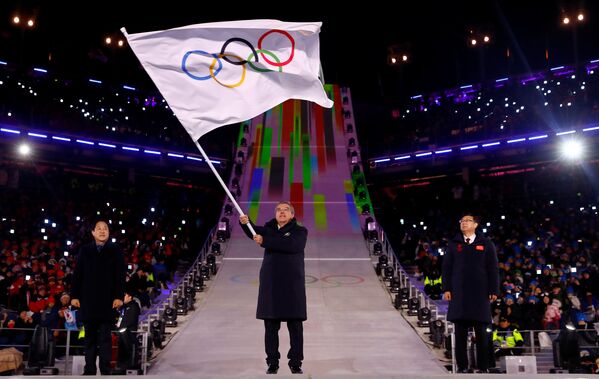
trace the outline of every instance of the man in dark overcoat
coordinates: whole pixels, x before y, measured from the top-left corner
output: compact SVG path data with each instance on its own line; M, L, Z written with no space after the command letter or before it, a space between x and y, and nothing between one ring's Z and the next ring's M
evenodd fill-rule
M303 348L303 322L307 319L305 282L304 249L306 244L308 231L295 220L293 206L288 202L278 202L275 211L275 218L269 221L262 227L252 225L257 234L253 237L247 226L250 222L248 216L240 215L240 222L245 233L259 245L265 249L259 280L259 291L256 318L264 320L265 330L265 342L266 360L268 367L267 374L274 374L278 372L280 355L278 332L282 321L286 321L290 336L290 349L287 356L292 373L302 374Z
M499 291L498 263L494 243L477 231L478 223L478 218L470 213L465 213L460 220L460 232L454 239L449 242L443 262L442 282L445 299L449 300L447 319L455 324L455 350L458 372L468 372L467 347L468 328L473 327L476 335L477 353L477 362L480 372L486 372L488 368L489 339L487 335L487 328L492 320L490 302L496 300Z
M101 375L110 375L111 347L111 329L115 319L115 310L123 304L125 281L125 264L123 254L118 245L109 241L109 226L104 220L95 223L92 233L94 241L81 247L74 272L71 293L71 304L79 309L77 316L83 322L85 333L85 365L83 375L96 375L96 356L98 356Z

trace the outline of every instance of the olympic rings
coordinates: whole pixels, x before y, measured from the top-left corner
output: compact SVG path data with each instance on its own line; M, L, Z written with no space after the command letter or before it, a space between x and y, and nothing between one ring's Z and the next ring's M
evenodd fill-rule
M252 51L257 63L259 61L254 48L247 40L240 38L231 38L225 42L222 47L220 53L223 57L224 60L234 65L244 65L245 63L249 63L249 62L245 60L241 60L240 62L233 62L228 59L225 55L225 51L227 46L232 42L241 42L247 45Z
M244 82L246 73L246 63L256 72L263 72L276 71L271 69L259 68L250 61L254 59L255 63L259 63L258 53L260 54L266 63L278 68L278 72L282 72L282 67L287 65L293 60L295 51L295 41L289 33L283 30L273 29L262 34L258 40L258 51L250 42L245 39L237 37L230 38L222 45L220 53L211 53L201 50L194 50L186 52L182 59L181 65L182 71L192 79L203 81L212 78L220 85L229 88L239 87ZM283 62L271 51L262 48L263 40L272 33L278 33L283 35L288 38L291 44L291 51L287 60ZM209 67L210 74L205 76L199 76L192 73L187 67L188 59L194 54L214 58ZM238 66L242 66L242 73L241 78L237 83L231 84L227 84L223 83L216 78L223 68L221 58L228 63ZM246 60L234 54L225 52L227 47L231 42L240 42L246 45L251 49L251 53ZM237 61L229 59L229 57L237 59ZM267 55L271 57L274 61L268 58ZM217 63L218 67L215 69Z
M305 275L305 284L310 285L320 281L327 284L332 285L332 287L352 286L362 284L365 280L363 277L355 275L330 275L320 278L310 275ZM230 280L237 283L242 284L250 284L257 287L259 281L255 276L248 274L243 274L239 275L231 276Z
M271 61L262 54L263 59L268 63L274 66L285 66L293 60L295 48L295 42L291 35L287 32L282 30L274 29L265 33L259 38L258 45L258 49L262 50L262 42L266 36L272 33L279 33L284 35L290 39L291 45L291 52L289 58L285 61L281 63L276 63Z
M258 72L268 72L273 71L275 70L267 69L263 69L255 66L250 60L251 56L256 54L255 50L254 52L249 54L247 62L250 67L254 70ZM257 52L262 53L266 53L266 54L271 56L278 62L280 62L279 58L273 53L267 50L258 50ZM282 72L282 67L279 67L279 72Z
M210 66L210 73L211 75L217 83L228 88L233 88L237 87L241 85L245 79L246 69L245 65L242 66L242 75L240 81L234 84L230 84L230 85L222 83L216 78L216 74L218 73L218 69L216 73L214 71L214 67L217 62L222 65L219 59L218 58L221 58L226 59L223 57L227 56L231 56L236 58L240 60L240 61L244 60L242 58L233 54L230 54L226 53L224 54L219 54L217 59L216 57Z
M182 63L182 70L189 76L193 79L198 80L207 80L213 77L219 73L222 68L222 63L218 58L218 54L211 54L201 50L195 50L186 52L183 58ZM208 57L212 57L218 60L219 67L213 74L211 71L211 75L204 76L202 77L194 75L187 70L186 64L187 60L192 54L196 54L203 55Z

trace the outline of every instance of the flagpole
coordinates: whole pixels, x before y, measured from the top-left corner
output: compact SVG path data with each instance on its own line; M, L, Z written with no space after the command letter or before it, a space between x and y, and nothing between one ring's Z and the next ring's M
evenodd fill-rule
M325 85L324 73L323 72L322 65L320 62L319 67L319 74L320 80L323 86Z
M228 196L239 213L241 215L245 214L240 207L224 182L218 173L207 155L199 143L199 140L194 140L194 142L198 148L205 161L208 165L218 180ZM254 237L256 234L250 222L246 225Z

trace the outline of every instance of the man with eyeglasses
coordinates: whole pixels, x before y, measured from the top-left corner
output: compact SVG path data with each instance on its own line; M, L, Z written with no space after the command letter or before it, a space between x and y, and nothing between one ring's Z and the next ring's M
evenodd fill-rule
M247 215L240 215L240 222L245 233L265 250L259 277L259 291L256 318L264 320L266 361L268 366L267 374L277 374L280 360L278 332L282 321L286 322L290 337L290 349L287 356L292 374L303 374L301 367L303 359L303 321L307 320L304 257L304 252L308 232L306 228L298 223L294 216L294 209L290 202L282 201L276 205L275 216L262 227L256 226L250 221ZM247 226L250 222L257 234L253 237Z
M491 240L476 231L479 224L478 218L471 213L465 213L459 221L460 231L449 243L444 258L442 279L444 298L449 301L447 319L455 324L455 350L458 372L462 373L471 372L468 367L467 350L467 344L468 328L473 327L476 335L477 353L477 364L480 372L488 372L489 339L486 331L492 319L490 302L496 301L499 290L498 262L495 247Z

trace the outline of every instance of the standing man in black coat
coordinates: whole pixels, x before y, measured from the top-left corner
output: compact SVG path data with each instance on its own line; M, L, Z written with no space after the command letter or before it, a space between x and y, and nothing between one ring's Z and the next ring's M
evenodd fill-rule
M253 238L247 226L250 221L247 215L240 215L240 222L245 233L259 245L265 249L259 280L259 291L256 318L264 320L266 361L268 366L267 374L274 374L278 373L280 354L278 332L282 321L286 322L290 337L290 349L287 356L291 372L295 374L303 373L301 367L303 359L303 321L307 320L305 281L304 252L308 232L306 228L297 223L294 217L294 209L290 202L282 201L277 204L275 211L275 218L266 223L264 227L259 227L252 225L257 234Z
M449 244L444 258L442 280L445 299L449 301L449 306L447 319L455 324L455 350L458 372L468 372L467 347L468 328L473 326L476 336L478 369L482 372L486 372L488 368L489 339L486 330L492 320L490 302L495 301L499 292L498 262L494 244L487 238L475 230L478 226L478 218L471 213L465 213L459 222L461 231Z
M83 321L85 332L85 365L83 375L96 375L96 356L98 356L101 375L111 375L111 329L115 319L115 310L123 304L125 280L125 264L123 254L117 245L109 241L109 228L107 223L102 220L96 222L92 234L95 242L82 246L79 253L73 277L71 305L79 307L78 318Z

